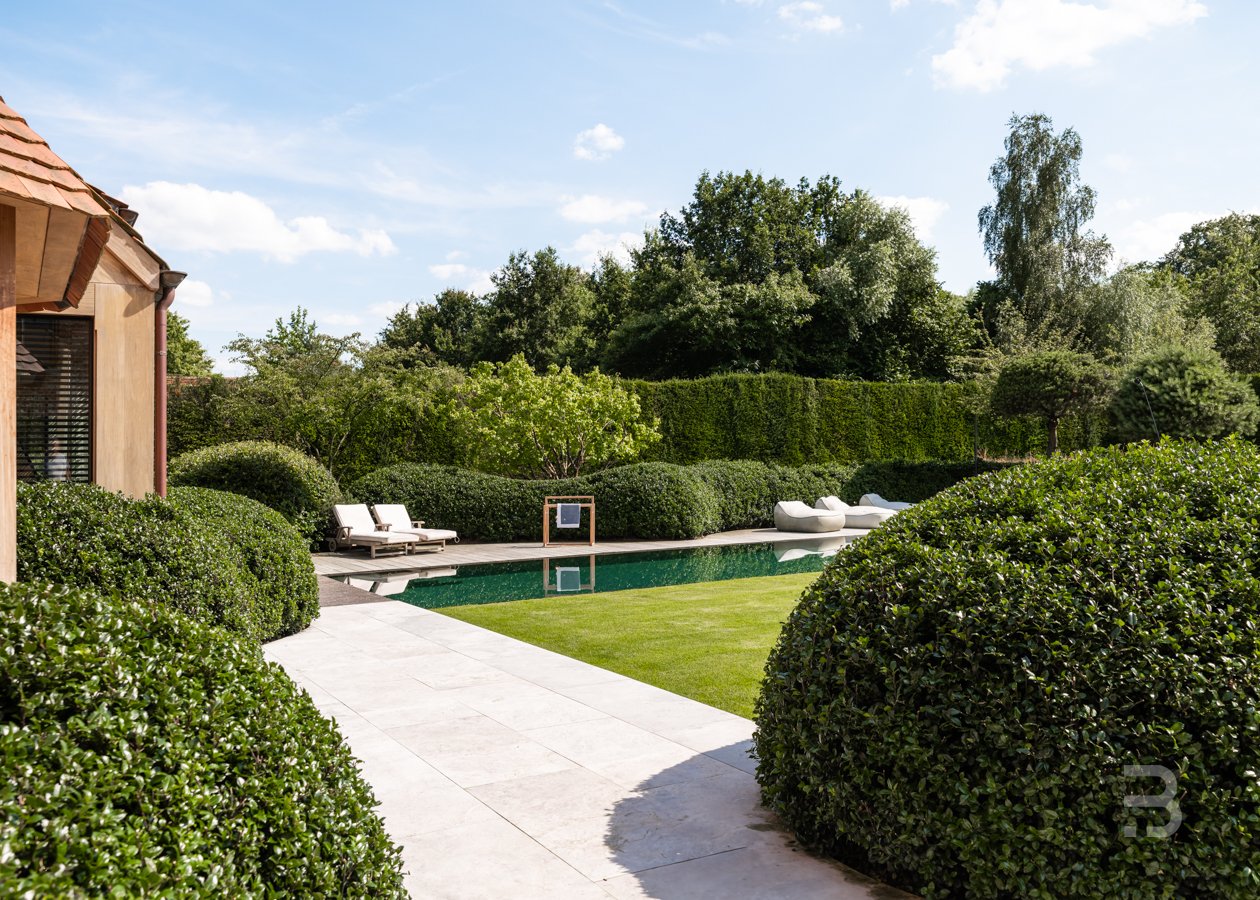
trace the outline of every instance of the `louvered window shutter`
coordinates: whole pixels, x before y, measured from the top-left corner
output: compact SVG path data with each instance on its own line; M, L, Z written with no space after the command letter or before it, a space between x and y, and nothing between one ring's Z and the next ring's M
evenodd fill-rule
M86 483L92 480L92 365L93 319L85 317L18 315L17 320L18 354L17 423L18 477L25 481L54 480Z

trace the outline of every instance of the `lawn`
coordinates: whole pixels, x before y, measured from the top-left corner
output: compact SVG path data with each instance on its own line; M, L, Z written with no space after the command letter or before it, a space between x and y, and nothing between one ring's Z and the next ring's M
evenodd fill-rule
M805 588L817 577L816 572L576 596L443 608L435 611L587 662L746 717L751 717L766 659L788 614Z

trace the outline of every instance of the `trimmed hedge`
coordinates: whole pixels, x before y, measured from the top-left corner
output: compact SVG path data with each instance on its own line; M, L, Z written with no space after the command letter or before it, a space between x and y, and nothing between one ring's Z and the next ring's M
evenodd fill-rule
M289 447L263 441L243 441L195 450L175 458L169 465L169 481L172 486L201 487L230 492L251 498L279 512L312 543L318 543L324 536L333 504L340 502L341 492L333 475L315 460Z
M791 465L895 460L960 462L972 460L977 449L992 457L1020 457L1043 452L1047 442L1044 424L1032 418L1002 419L968 412L968 400L975 386L955 383L892 383L843 381L774 373L757 375L725 375L693 380L627 381L623 385L637 393L646 413L659 417L662 440L644 455L649 459L685 464L710 459L747 459ZM1060 446L1067 451L1099 444L1102 426L1096 417L1071 417L1060 424Z
M750 461L711 461L687 467L661 463L642 463L617 467L579 478L553 481L512 479L441 466L402 464L379 470L353 483L349 492L362 503L405 503L410 513L433 527L453 528L465 539L502 542L541 540L541 509L546 495L595 495L598 539L630 538L671 540L692 538L717 531L772 526L775 502L794 499L813 503L818 497L833 494L855 503L863 492L876 491L890 498L918 501L978 471L974 464L873 463L861 466L829 465L786 467Z
M256 640L264 640L267 615L260 608L254 580L246 574L240 552L224 534L185 511L154 496L135 501L90 484L39 482L18 485L17 544L18 580L42 581L97 589L151 604L172 607L187 615Z
M319 588L306 539L277 512L252 499L239 495L205 488L177 487L169 492L168 499L175 506L190 513L202 524L219 530L235 547L259 597L257 618L261 639L266 641L303 631L319 613Z
M40 897L137 896L268 896L405 897L399 853L373 811L375 800L338 732L277 666L265 663L258 648L157 605L48 585L0 585L0 752L6 775L0 782L0 882L6 895Z
M1074 454L967 481L899 516L837 557L794 610L770 658L756 712L756 748L764 797L806 843L828 850L853 865L930 897L1253 897L1260 893L1260 740L1260 629L1260 522L1260 450L1236 439L1218 445L1166 444ZM1162 766L1174 773L1183 823L1167 840L1148 836L1147 827L1166 824L1166 811L1125 808L1125 795L1160 793L1160 779L1124 777L1127 765Z

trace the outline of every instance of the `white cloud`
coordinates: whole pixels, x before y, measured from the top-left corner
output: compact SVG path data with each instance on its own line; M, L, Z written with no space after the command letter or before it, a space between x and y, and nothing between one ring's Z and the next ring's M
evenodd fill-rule
M973 13L955 28L953 45L948 51L933 57L933 67L938 85L989 91L1002 86L1013 67L1019 65L1037 72L1058 67L1087 67L1093 64L1096 52L1112 45L1146 36L1158 28L1189 24L1207 13L1206 7L1195 0L1099 0L1093 4L1062 0L979 0Z
M338 327L356 327L362 324L363 320L360 316L354 314L333 313L320 316L320 323Z
M1185 211L1175 211L1161 214L1148 219L1132 221L1114 232L1111 237L1119 258L1129 262L1154 261L1173 249L1181 235L1198 223L1222 216L1223 212Z
M927 242L932 241L934 228L949 207L948 203L931 197L883 196L876 198L883 206L899 208L905 211L909 216L920 240Z
M208 307L214 303L214 293L210 285L206 282L193 279L186 279L179 287L176 293L176 300L179 306Z
M586 194L580 197L565 196L561 198L562 205L559 209L560 216L569 221L590 224L617 222L624 222L631 219L644 217L648 211L647 205L639 201L631 200L618 200L597 195Z
M486 270L477 269L462 263L443 263L428 266L428 271L437 278L449 284L456 284L466 290L479 294L489 293L494 287L493 283L490 278L491 273Z
M1132 169L1134 160L1125 154L1117 153L1109 153L1104 157L1103 164L1110 170L1121 173L1127 173Z
M577 255L579 262L584 265L589 266L595 265L602 256L611 255L622 263L629 263L631 251L643 245L643 233L623 232L616 234L605 232L599 229L594 229L579 236L571 246L566 249Z
M391 318L403 309L407 304L401 301L382 301L369 306L369 312L376 317L386 319Z
M144 231L151 243L164 248L225 253L238 251L255 252L283 262L292 262L310 252L352 252L361 256L390 255L397 249L383 230L360 230L357 235L335 230L323 216L299 216L285 222L262 200L239 191L216 191L194 184L152 182L141 187L126 186L120 197L143 216Z
M823 4L809 0L800 0L779 6L778 17L795 29L825 33L841 32L845 25L840 17L826 14Z
M609 126L599 123L591 128L578 133L574 141L573 154L576 159L595 161L609 158L613 153L622 149L625 142L623 137L619 135Z

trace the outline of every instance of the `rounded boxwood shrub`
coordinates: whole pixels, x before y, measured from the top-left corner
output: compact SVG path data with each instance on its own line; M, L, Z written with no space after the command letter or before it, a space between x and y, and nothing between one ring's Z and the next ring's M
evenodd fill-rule
M695 538L721 529L721 511L717 493L688 468L664 463L639 463L608 469L570 482L573 494L589 494L595 496L597 536L609 538L630 537L671 540Z
M1253 435L1260 420L1260 407L1255 392L1246 380L1230 375L1216 351L1171 347L1156 352L1139 361L1123 378L1108 408L1111 440L1122 442L1157 439L1157 435L1203 440L1218 438L1235 432L1247 436Z
M759 777L765 799L803 839L861 868L930 897L1253 897L1260 893L1260 629L1260 450L1233 439L1218 445L1166 444L1076 454L971 479L902 514L840 554L802 598L771 655L756 710ZM1167 811L1126 808L1125 796L1161 793L1161 779L1126 777L1125 766L1162 766L1174 775L1183 823L1169 838L1148 836L1169 821Z
M248 575L240 551L220 530L156 496L136 501L89 484L38 482L18 485L17 546L18 578L23 581L44 581L116 592L135 600L172 607L192 617L260 641L266 635L256 580Z
M312 543L319 543L327 529L332 506L340 501L341 493L334 476L317 461L289 447L262 441L244 441L199 449L176 457L169 465L169 481L171 485L211 488L250 497L279 512Z
M258 648L161 607L59 586L0 585L0 746L6 774L0 781L0 881L6 895L35 897L140 896L271 896L404 897L398 852L373 812L375 801L336 729L278 667L264 661Z
M305 538L277 512L252 499L239 495L205 488L177 487L169 491L168 500L178 508L187 511L203 525L217 529L230 541L238 552L245 570L253 580L258 599L255 608L260 640L267 641L304 630L319 613L319 587Z

